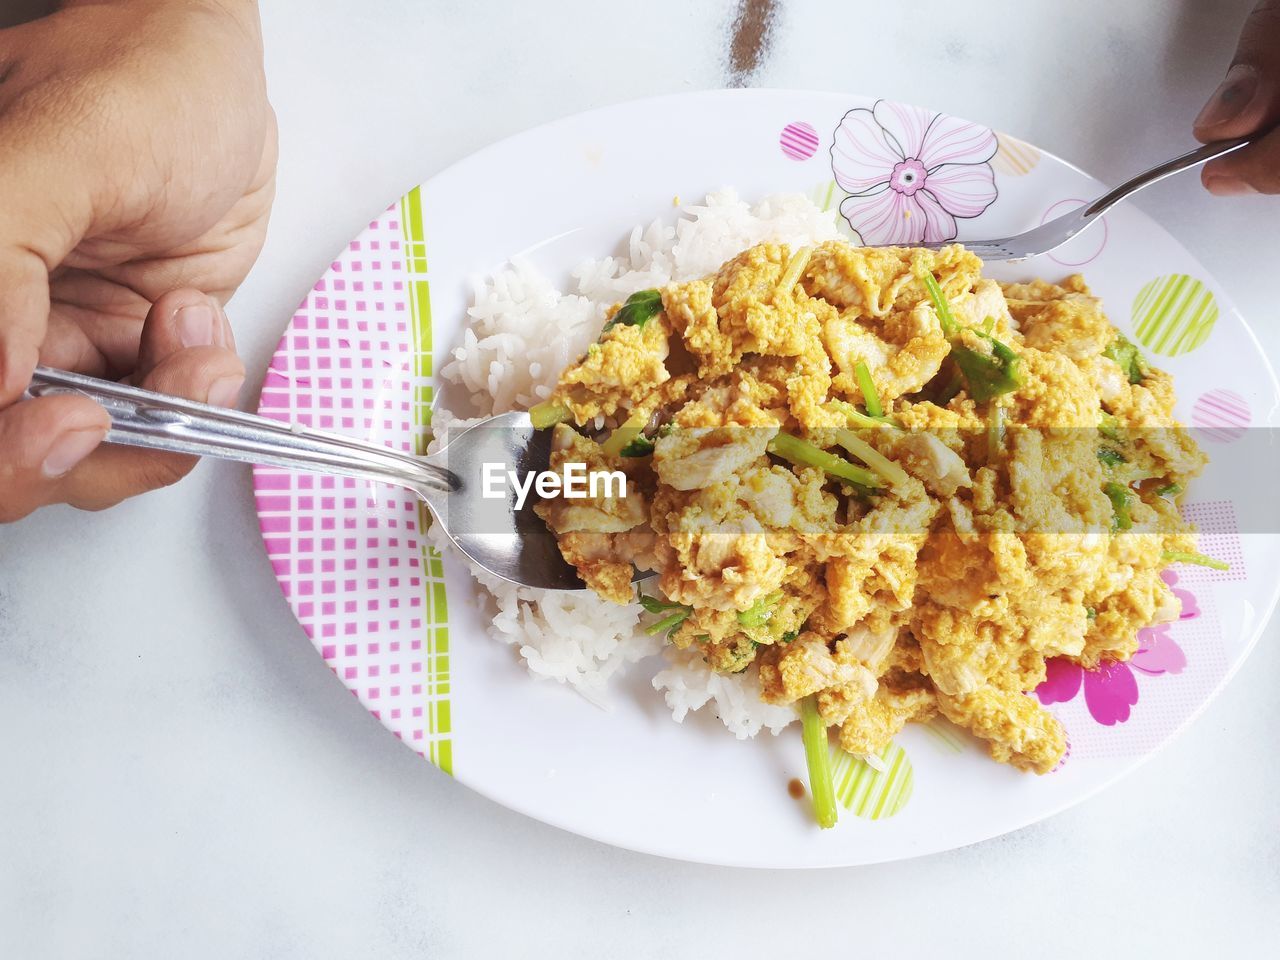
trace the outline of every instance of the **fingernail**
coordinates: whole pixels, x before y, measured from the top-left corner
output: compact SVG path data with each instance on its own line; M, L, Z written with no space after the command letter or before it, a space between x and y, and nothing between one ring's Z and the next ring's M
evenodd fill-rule
M1225 78L1197 116L1194 124L1195 128L1208 128L1224 123L1239 116L1253 99L1259 87L1259 77L1256 68L1247 64L1236 64L1228 72Z
M1209 178L1205 184L1206 189L1215 196L1226 197L1251 195L1259 192L1246 182L1238 178L1224 176Z
M93 451L102 441L106 432L99 428L72 431L58 438L48 453L42 465L42 471L46 477L55 478L65 475Z
M234 408L237 402L240 390L244 382L244 376L231 376L218 379L211 385L208 395L208 403L214 406L229 408Z
M216 327L217 317L212 307L207 304L193 304L181 308L177 311L176 320L180 340L183 346L188 348L193 347L214 345L218 332Z

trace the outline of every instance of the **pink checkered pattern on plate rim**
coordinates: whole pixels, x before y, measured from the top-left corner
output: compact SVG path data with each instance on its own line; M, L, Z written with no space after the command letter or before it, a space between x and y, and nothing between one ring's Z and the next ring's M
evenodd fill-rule
M279 584L300 623L331 669L379 720L418 752L451 772L447 608L440 556L427 547L421 532L424 515L412 494L382 484L258 466L253 473L256 503L266 548ZM424 446L432 395L429 297L419 195L416 190L382 214L339 255L298 308L269 366L258 410L264 416L388 444L412 452Z

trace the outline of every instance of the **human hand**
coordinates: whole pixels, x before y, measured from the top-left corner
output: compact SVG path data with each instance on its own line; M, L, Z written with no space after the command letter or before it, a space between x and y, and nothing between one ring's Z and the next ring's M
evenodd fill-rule
M1203 142L1234 138L1276 127L1280 120L1280 0L1260 0L1244 24L1232 67L1194 122L1194 135ZM1211 192L1221 197L1257 193L1280 194L1280 129L1271 129L1260 140L1205 165L1201 171L1202 183Z
M45 504L63 502L94 510L177 480L193 467L193 458L100 444L109 422L104 411L89 399L70 395L20 401L37 362L108 378L219 405L234 405L244 374L222 306L243 280L263 244L274 189L275 121L266 99L256 8L250 0L102 0L67 4L47 18L0 31L0 403L0 522L16 519Z

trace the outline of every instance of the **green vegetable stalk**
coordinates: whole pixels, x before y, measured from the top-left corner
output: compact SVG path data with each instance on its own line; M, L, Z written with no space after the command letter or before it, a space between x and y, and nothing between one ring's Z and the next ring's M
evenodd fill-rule
M621 448L620 455L625 458L639 458L648 456L652 454L655 446L655 442L641 433Z
M800 278L811 257L812 247L802 247L791 257L778 284L777 291L780 294L790 293Z
M1118 335L1116 340L1111 343L1103 352L1103 356L1113 360L1122 368L1131 384L1139 384L1144 380L1149 369L1147 362L1135 345L1122 335Z
M878 479L872 471L857 466L842 458L830 453L807 441L784 432L780 432L769 442L768 451L797 465L817 467L833 477L844 480L869 492L879 489Z
M569 418L571 411L563 405L549 400L535 405L528 411L534 429L546 429Z
M643 439L641 431L647 424L650 416L640 413L633 413L628 419L617 428L605 441L602 445L602 452L608 456L625 455L624 450L637 439Z
M934 306L944 336L952 340L959 331L959 325L950 310L949 304L939 284L931 273L922 269L917 275L924 285Z
M1004 447L1005 429L1005 412L1003 407L993 404L988 415L987 434L987 443L988 459L993 462L999 459Z
M658 620L645 627L645 632L650 635L666 632L668 635L681 625L693 612L691 606L662 600L657 597L641 594L638 601L646 611L653 614L667 614Z
M965 380L969 395L977 402L982 403L1017 389L1023 382L1020 357L1010 348L987 333L972 329L972 334L989 342L991 349L990 355L962 345L954 345L951 355Z
M1203 566L1218 570L1225 571L1230 569L1230 565L1226 562L1200 553L1177 551L1165 551L1162 556L1163 560L1170 563L1178 562Z
M1134 498L1133 494L1126 485L1111 481L1103 484L1103 491L1111 501L1114 513L1113 522L1113 529L1120 530L1130 530L1132 526L1131 510Z
M907 472L895 462L887 458L851 430L837 428L835 435L837 443L852 455L863 461L868 467L893 486L905 483L908 478Z
M859 429L883 426L898 427L892 416L887 415L876 417L871 416L857 409L854 405L838 399L829 400L829 406L836 412L845 417L852 428Z
M1118 451L1110 447L1098 447L1097 454L1098 459L1106 468L1114 468L1122 464L1127 463L1127 459Z
M1023 383L1020 358L1012 349L992 336L993 323L987 324L984 330L970 328L972 334L985 340L990 344L990 354L954 343L961 329L951 311L943 291L931 273L922 270L918 274L926 289L937 313L943 335L953 342L951 355L964 380L970 397L980 404L1017 388Z
M751 607L744 611L739 611L736 616L740 625L750 628L763 627L773 615L777 604L782 598L782 593L776 592L756 600Z
M869 415L874 418L879 418L885 414L866 363L858 360L854 369L855 378L863 395L866 408Z
M818 712L816 696L808 696L801 701L799 706L802 722L802 739L804 746L815 816L820 826L824 829L834 827L839 817L830 762L830 748L826 727Z

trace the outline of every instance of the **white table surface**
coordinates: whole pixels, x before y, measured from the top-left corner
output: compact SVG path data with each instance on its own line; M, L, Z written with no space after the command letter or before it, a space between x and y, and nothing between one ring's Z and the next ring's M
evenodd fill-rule
M523 957L884 955L889 949L986 957L1016 949L1045 956L1265 953L1280 942L1280 843L1276 814L1279 651L1273 626L1246 667L1188 733L1118 785L1052 820L968 849L882 867L816 872L751 872L682 864L611 849L512 814L449 780L389 737L326 670L286 608L260 546L246 469L207 463L182 485L97 516L54 508L0 531L0 957ZM283 131L279 194L267 250L231 310L247 365L258 378L293 308L338 249L401 191L492 140L567 113L650 94L722 86L730 4L658 0L627 4L268 0L264 17L271 91ZM1188 144L1190 120L1223 72L1250 0L1093 0L1066 3L783 2L773 50L751 83L883 94L949 111L1023 136L1113 181ZM1273 356L1280 347L1280 201L1210 199L1191 176L1152 189L1138 202L1194 251L1234 298ZM363 145L377 139L380 162Z

